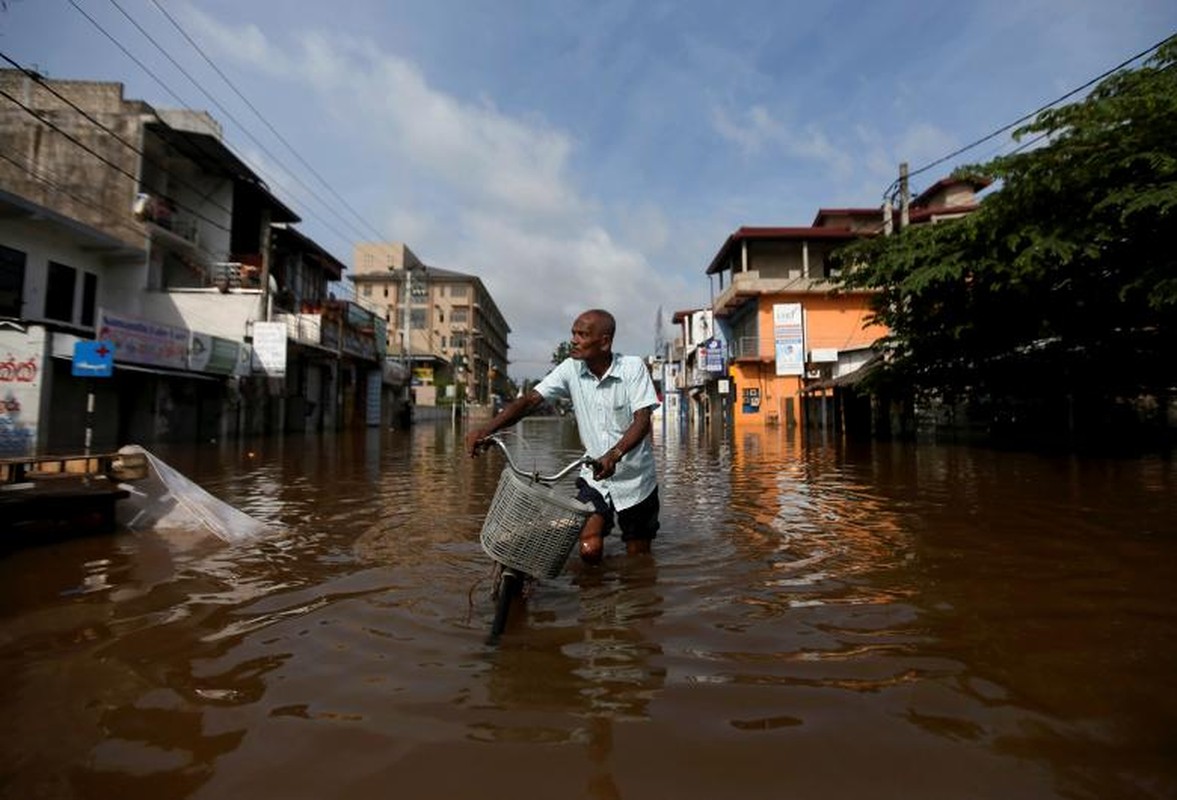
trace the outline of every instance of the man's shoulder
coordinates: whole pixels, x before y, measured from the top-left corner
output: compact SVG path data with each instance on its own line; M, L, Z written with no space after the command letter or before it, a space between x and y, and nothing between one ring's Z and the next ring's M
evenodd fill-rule
M639 356L615 354L617 368L622 371L633 372L639 370L647 372L645 360Z

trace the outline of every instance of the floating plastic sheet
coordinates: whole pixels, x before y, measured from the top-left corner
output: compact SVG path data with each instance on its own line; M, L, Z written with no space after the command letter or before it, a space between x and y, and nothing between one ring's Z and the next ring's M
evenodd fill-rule
M215 497L139 445L120 448L120 454L143 453L148 461L147 477L120 484L131 493L129 497L119 501L116 508L117 522L128 530L165 530L206 531L229 543L243 542L274 532L273 528Z

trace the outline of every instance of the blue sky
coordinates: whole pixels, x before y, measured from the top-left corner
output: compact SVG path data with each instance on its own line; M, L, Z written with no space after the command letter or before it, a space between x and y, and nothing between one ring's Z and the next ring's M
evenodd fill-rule
M712 290L704 270L727 236L742 225L809 225L818 207L877 206L903 160L916 170L1048 103L1177 31L1177 4L1169 0L978 0L968 3L748 0L660 2L656 0L334 0L6 0L0 12L0 52L53 78L121 81L128 96L164 108L180 105L208 110L223 124L226 140L304 220L299 228L348 264L357 240L402 240L428 264L480 275L511 325L512 377L539 377L578 311L597 306L611 309L620 321L616 349L643 355L653 350L657 312L706 306ZM913 179L916 193L962 163L982 161L1010 148L1004 135ZM203 93L135 27L135 22L203 87ZM216 71L182 35L196 41ZM148 68L146 73L112 39Z

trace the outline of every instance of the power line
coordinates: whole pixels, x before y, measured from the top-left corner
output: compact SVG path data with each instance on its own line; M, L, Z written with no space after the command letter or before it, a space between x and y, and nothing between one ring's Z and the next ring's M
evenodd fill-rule
M1172 34L1144 50L1126 59L1122 62L1054 100L1041 106L1033 112L1028 113L967 145L918 168L908 174L908 179L929 170L974 148L1031 119L1119 71L1159 49L1176 36ZM897 178L882 194L890 199L893 191L899 182Z
M109 209L97 204L92 200L75 193L55 182L52 175L48 177L33 170L26 164L22 164L0 150L0 159L6 161L36 180L46 185L51 189L68 197L79 203L105 214ZM144 238L144 232L128 224L120 218L115 218L114 224L134 234L136 238Z
M284 166L281 161L199 82L147 31L115 0L110 0L111 4L186 78L211 102L272 160L278 165L300 185L306 191L313 196L313 190L295 173ZM335 211L331 209L344 224L351 224ZM76 8L75 0L68 0L73 4Z
M287 140L243 94L163 6L156 0L151 1L197 52L270 131L321 184L349 211L379 239L384 238L382 233L370 224L353 208L346 201L295 149Z
M182 98L93 17L77 4L76 0L68 0L71 6L89 21L91 25L108 39L183 108L189 104ZM219 109L262 149L278 166L282 167L281 161L277 159L213 97L156 41L124 11L119 8L131 23L198 89ZM312 211L309 213L345 243L349 238ZM316 197L315 193L288 170L286 170L306 191L310 197ZM264 175L266 171L255 166L256 170ZM274 180L275 184L281 186L281 182ZM156 118L163 122L153 110Z
M19 107L35 119L60 134L72 143L103 163L131 180L134 185L142 185L156 194L163 196L163 192L153 186L147 184L121 166L113 162L52 122L46 119L39 113L15 98L0 88L0 95ZM207 217L200 212L190 207L183 207L194 216L223 231L231 233L231 229L220 223Z
M39 74L22 66L0 50L0 57L57 98L68 105L80 114L89 122L103 131L147 162L158 167L164 166L150 158L147 154L93 117L93 116L56 90ZM202 200L210 202L214 206L227 214L232 215L232 210L210 199L213 190L205 191L189 183L179 176L174 176L178 184L193 190Z

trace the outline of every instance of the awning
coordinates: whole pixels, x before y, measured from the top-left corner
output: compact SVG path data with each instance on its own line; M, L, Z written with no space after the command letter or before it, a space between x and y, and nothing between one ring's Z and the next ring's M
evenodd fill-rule
M837 377L808 384L803 387L802 392L807 393L839 388L853 388L879 369L883 362L882 356L875 354L855 370Z

